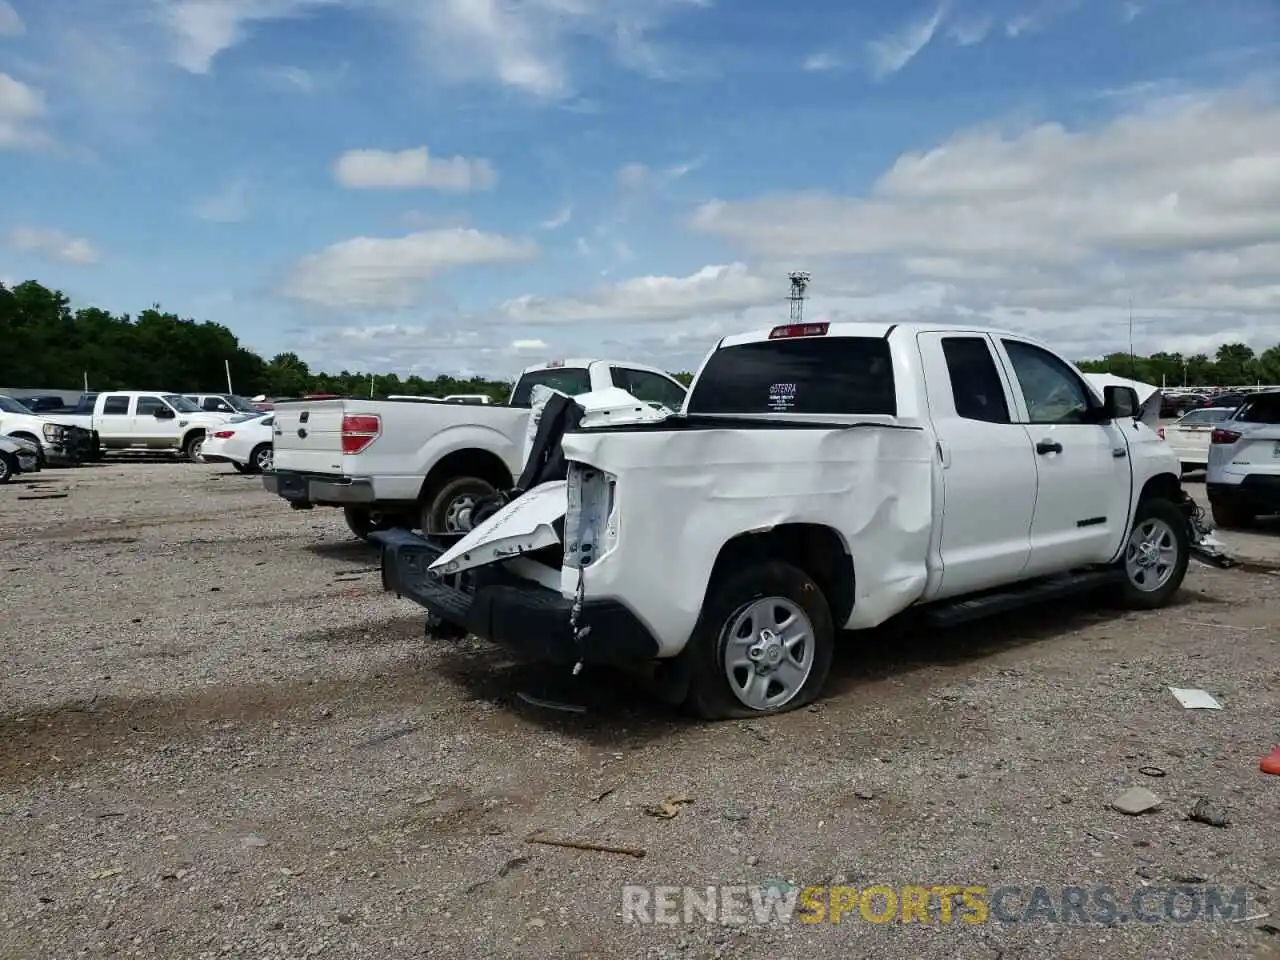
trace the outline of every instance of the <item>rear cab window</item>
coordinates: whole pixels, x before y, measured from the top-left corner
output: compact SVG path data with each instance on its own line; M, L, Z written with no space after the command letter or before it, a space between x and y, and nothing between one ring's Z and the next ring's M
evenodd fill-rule
M838 337L816 336L746 343L719 349L711 355L695 382L687 402L685 413L707 415L724 414L765 415L777 413L821 415L897 415L896 390L889 342L881 337Z
M511 407L530 407L533 387L537 385L543 385L571 396L590 392L590 374L586 368L557 367L533 371L522 375L513 392L510 402Z

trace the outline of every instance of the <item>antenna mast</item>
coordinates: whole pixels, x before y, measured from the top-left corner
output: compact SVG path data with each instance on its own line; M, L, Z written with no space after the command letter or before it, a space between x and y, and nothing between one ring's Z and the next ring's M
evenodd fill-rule
M791 272L789 276L791 291L788 298L790 302L790 324L799 324L803 323L803 310L806 293L811 278L809 272Z

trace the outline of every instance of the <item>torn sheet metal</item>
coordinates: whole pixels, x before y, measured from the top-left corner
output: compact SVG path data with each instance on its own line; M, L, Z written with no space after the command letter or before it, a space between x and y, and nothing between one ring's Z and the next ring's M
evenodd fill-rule
M487 564L519 556L524 553L559 544L559 538L553 526L554 522L564 515L567 507L566 481L554 481L539 486L517 498L502 510L488 518L437 559L429 568L433 573L444 576Z
M608 473L615 489L610 544L581 572L591 596L622 599L660 642L663 654L676 651L690 635L698 617L715 560L725 543L745 530L770 529L782 524L808 523L840 531L854 564L857 597L854 612L841 626L876 624L918 599L926 587L933 521L934 450L927 432L865 423L847 428L789 424L685 425L679 417L669 423L624 433L584 431L567 434L562 441L567 458ZM562 569L562 594L573 595L579 586L579 569Z

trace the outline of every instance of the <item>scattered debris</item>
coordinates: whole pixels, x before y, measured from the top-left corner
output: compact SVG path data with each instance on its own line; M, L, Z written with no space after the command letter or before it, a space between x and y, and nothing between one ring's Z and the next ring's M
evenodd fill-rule
M1201 797L1196 802L1187 817L1188 820L1206 824L1213 827L1224 828L1228 826L1229 820L1223 807L1219 804L1207 797Z
M1218 710L1222 708L1219 702L1211 695L1202 689L1169 687L1170 691L1184 708L1191 709L1207 709Z
M63 493L54 493L56 494L20 495L15 498L18 500L38 500L61 499L67 498L69 494Z
M876 797L872 791L865 789L858 789L854 794L856 798L863 800L871 800Z
M744 723L740 725L742 730L749 733L762 743L769 743L770 739L767 734L754 724L750 723Z
M751 815L750 811L746 806L736 803L729 803L722 806L721 813L724 819L734 822L743 822L749 820Z
M1139 769L1139 773L1145 776L1156 778L1161 778L1166 776L1166 771L1160 767L1154 766L1144 766Z
M591 841L582 841L570 839L547 838L536 834L526 838L526 842L530 843L555 846L590 851L621 854L638 858L643 858L646 852L641 848L626 847L602 844Z
M241 840L242 845L246 847L257 848L263 848L269 845L269 841L255 835L249 835Z
M89 876L89 880L99 880L104 879L121 874L123 871L123 867L114 867L98 872L94 873Z
M1132 816L1142 814L1159 806L1162 801L1155 794L1143 787L1133 787L1123 793L1112 802L1112 807L1119 812Z
M383 733L372 736L355 744L356 748L366 748L406 736L417 730L417 725L405 725L407 726L397 727Z
M531 705L542 708L580 714L586 714L586 707L582 705L536 697L523 691L517 691L517 697Z
M684 806L693 803L692 799L684 795L673 795L667 797L658 804L644 807L644 813L662 819L672 819L676 817Z
M610 787L601 792L594 795L590 798L591 802L599 802L612 794L616 791L616 787Z

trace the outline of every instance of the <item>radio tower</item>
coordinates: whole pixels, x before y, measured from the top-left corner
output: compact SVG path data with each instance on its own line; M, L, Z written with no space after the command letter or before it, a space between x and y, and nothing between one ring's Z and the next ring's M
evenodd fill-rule
M799 324L803 323L803 307L807 289L810 281L810 274L806 272L791 272L789 276L791 291L788 298L790 302L790 324Z

